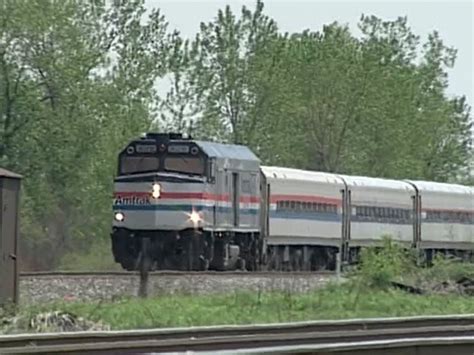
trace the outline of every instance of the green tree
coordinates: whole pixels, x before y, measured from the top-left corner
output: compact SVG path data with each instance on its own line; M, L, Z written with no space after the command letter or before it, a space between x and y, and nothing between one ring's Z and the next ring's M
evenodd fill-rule
M190 44L188 40L183 40L180 36L178 32L175 32L171 40L172 46L168 59L168 78L171 85L164 99L156 98L157 108L154 114L157 119L155 119L154 126L159 129L160 127L163 131L192 132L193 123L201 107L196 99L193 83L193 77L192 64L195 54L190 48Z
M23 249L33 266L48 267L56 264L66 250L89 250L93 241L107 238L110 225L110 208L113 176L115 171L117 152L130 137L146 130L150 124L149 108L155 96L154 82L166 72L167 52L170 46L166 21L156 9L144 20L145 7L143 1L116 2L106 7L105 2L37 1L2 1L1 24L0 58L2 69L3 86L0 111L8 114L1 116L1 152L3 164L26 175L24 193L22 233L24 242Z
M235 17L228 5L224 10L219 10L216 18L207 24L201 23L200 31L193 44L193 48L196 58L193 63L193 75L196 99L203 107L196 127L198 134L214 138L218 140L244 144L251 143L257 122L259 118L257 109L259 96L255 91L254 61L259 52L265 51L267 45L278 34L275 22L263 13L263 3L258 1L255 10L251 11L244 6L240 18Z
M287 88L285 95L268 107L272 114L271 122L263 119L272 144L268 145L262 155L268 157L267 161L275 161L271 156L285 157L277 163L309 169L396 178L419 178L443 181L454 178L466 167L468 158L472 154L469 130L472 124L469 108L463 98L450 99L446 97L446 69L454 64L455 52L445 46L436 34L430 35L420 58L417 54L420 48L420 40L410 29L406 18L389 21L363 16L360 23L362 38L353 37L347 28L336 23L323 27L323 31L279 36L279 75L272 78L272 87ZM265 75L260 80L265 81Z
M366 74L361 66L360 53L360 45L351 35L347 27L341 27L336 23L324 27L321 33L315 33L305 32L300 35L295 35L290 38L289 63L295 81L292 86L294 90L294 106L292 110L300 131L295 137L303 147L303 153L306 158L302 163L303 167L315 170L330 171L340 171L343 163L342 158L349 143L348 138L351 128L357 124L360 119L360 101L364 99L366 83L364 81Z
M362 112L364 120L355 127L354 133L350 138L360 156L354 156L347 162L349 170L357 173L399 178L410 177L444 181L456 174L465 165L470 148L468 129L470 117L466 106L459 106L445 96L447 68L454 65L455 53L452 49L445 47L436 34L430 35L428 42L423 45L424 51L419 59L417 55L420 45L419 38L412 33L405 17L394 21L383 21L374 17L363 17L360 26L364 36L362 40L365 66L372 69L363 71L371 74L368 78L367 93ZM449 162L444 158L450 156Z

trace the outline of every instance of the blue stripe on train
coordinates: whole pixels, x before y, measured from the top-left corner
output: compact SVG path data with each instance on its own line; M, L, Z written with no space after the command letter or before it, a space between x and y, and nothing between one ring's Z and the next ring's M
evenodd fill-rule
M204 211L213 212L213 206L194 205L186 204L178 204L176 205L114 205L112 210L129 211L175 211L190 212L193 208L197 211ZM240 212L242 214L257 215L259 210L257 208L253 209L242 209L241 207ZM217 213L231 213L231 207L219 206L215 208Z
M319 221L333 222L342 223L342 216L338 214L338 215L326 213L306 212L271 211L270 218L296 220ZM390 218L351 216L351 223L361 223L384 224L398 225L413 226L413 220ZM423 220L422 224L440 223L441 224L458 224L465 225L474 224L474 221L443 221Z
M271 211L270 216L271 218L282 219L306 220L311 221L320 221L333 222L342 223L342 215L340 214L328 213L312 211L308 212L276 211ZM351 216L351 222L356 223L369 223L392 224L410 225L413 223L411 221L391 219L386 219L376 218L370 219L363 217Z
M391 218L372 217L358 216L351 216L351 222L354 223L370 223L383 224L402 225L406 225L410 226L414 224L412 220L401 219Z
M341 223L343 215L331 213L301 212L280 211L271 210L269 218L297 220L321 221ZM181 211L186 212L190 211L194 208L195 210L213 212L213 207L209 206L182 204L178 205L117 205L113 206L113 210L127 211ZM401 220L385 218L380 218L355 216L351 216L351 221L354 223L370 223L387 224L412 225L412 220ZM240 214L253 215L257 215L259 210L257 207L253 209L240 209ZM220 206L216 208L216 213L231 213L231 207L226 207ZM422 223L449 223L442 221L437 221L423 220ZM468 224L472 224L472 222L452 222L450 223Z
M270 218L283 219L287 219L310 220L323 221L334 222L341 222L342 216L338 214L330 213L303 212L281 211L270 211Z
M204 211L213 212L213 206L194 205L186 204L178 204L176 205L117 205L113 206L113 210L127 211L180 211L187 212L192 210L193 208L198 211ZM312 220L336 222L341 222L342 216L340 215L327 213L301 212L294 212L270 211L270 218L292 219L303 220ZM260 208L246 209L240 208L240 213L250 215L257 215ZM215 208L217 213L231 213L232 208L230 207L219 206Z

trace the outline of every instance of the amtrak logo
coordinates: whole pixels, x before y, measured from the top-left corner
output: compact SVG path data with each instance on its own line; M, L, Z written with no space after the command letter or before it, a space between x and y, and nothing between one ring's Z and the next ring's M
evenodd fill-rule
M149 201L149 197L141 196L129 196L125 197L119 196L114 198L114 205L122 205L120 206L127 205L149 205L152 203Z

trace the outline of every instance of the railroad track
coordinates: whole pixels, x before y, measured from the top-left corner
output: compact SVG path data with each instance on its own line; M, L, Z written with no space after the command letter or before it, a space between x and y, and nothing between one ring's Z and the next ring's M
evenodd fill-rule
M307 292L324 286L329 281L334 278L334 274L330 272L225 272L194 272L160 271L150 273L148 280L148 294L152 296L181 293L192 294L200 294L223 293L247 291L253 292L262 291L277 291L292 290L296 292ZM89 301L109 299L125 296L137 296L140 279L138 272L111 271L99 272L56 271L58 272L29 272L20 274L20 303L44 303L65 300Z
M435 349L449 351L457 355L474 354L474 315L444 316L367 319L289 323L266 325L238 326L222 326L124 331L8 335L0 337L0 354L92 354L169 352L204 351L224 352L271 353L291 353L300 352L304 353L325 354L333 352L378 354L386 348L397 349L400 355L400 349L411 350L416 349L416 354L430 354Z
M154 271L149 273L150 276L202 276L218 276L226 277L231 276L250 277L254 276L259 277L265 276L270 277L281 277L304 276L312 276L316 275L327 276L335 275L335 271L289 271L285 272L271 271L248 272L244 271L177 271L166 270L162 271ZM140 272L130 271L37 271L35 272L21 272L19 276L22 277L63 277L76 276L82 277L119 276L138 276Z

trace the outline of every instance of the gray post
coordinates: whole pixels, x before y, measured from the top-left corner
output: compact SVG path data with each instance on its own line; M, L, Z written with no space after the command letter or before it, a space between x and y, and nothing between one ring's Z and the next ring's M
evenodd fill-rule
M337 253L336 254L336 276L338 281L340 281L341 275L341 253L339 252Z
M140 278L139 290L138 293L139 297L146 298L148 295L148 288L149 272L151 264L149 249L150 239L148 238L142 238L139 264Z

